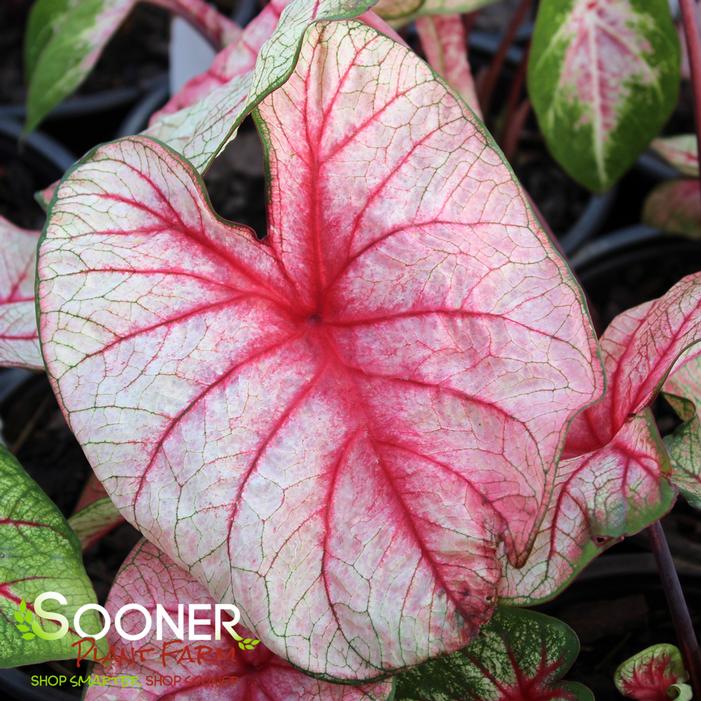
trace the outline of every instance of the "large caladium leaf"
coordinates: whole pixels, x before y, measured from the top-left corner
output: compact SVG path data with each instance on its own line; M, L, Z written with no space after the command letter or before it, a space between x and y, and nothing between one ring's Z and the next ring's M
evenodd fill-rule
M471 112L414 53L358 21L315 25L289 81L262 102L257 118L266 143L270 178L267 240L259 243L248 229L223 222L212 212L193 168L160 143L137 136L97 148L62 181L53 202L39 261L41 334L46 363L70 425L115 504L148 538L207 585L217 600L236 595L249 627L270 649L306 669L332 677L363 679L463 646L489 617L494 606L502 547L514 565L525 558L550 493L567 423L600 393L601 380L595 342L579 289L562 260L539 228L513 175Z
M40 232L21 229L0 216L0 366L14 366L43 369L43 363L39 349L34 298L34 285L36 261L36 250Z
M591 190L600 191L610 188L629 167L657 134L676 104L680 78L679 69L680 51L667 0L543 0L540 5L534 32L528 72L529 94L550 150L570 175Z
M691 687L685 683L688 678L679 649L672 644L658 644L641 651L621 664L617 669L614 676L615 684L620 693L629 698L639 701L669 701L673 698L677 701L690 701L692 697Z
M647 198L643 207L642 220L647 225L672 234L677 234L695 238L701 238L701 184L698 178L684 178L671 180L658 185Z
M380 16L394 24L404 24L420 16L425 16L446 14L467 13L476 11L486 6L497 2L497 0L377 0L376 11Z
M697 141L696 135L692 134L685 134L676 136L656 139L652 142L652 147L654 151L682 174L689 177L699 177L699 165Z
M637 532L661 516L671 507L675 495L668 483L671 469L668 456L649 409L668 373L682 353L701 339L701 273L682 280L661 298L627 311L615 318L600 340L609 385L604 399L576 418L568 435L565 454L568 458L560 462L554 496L526 564L520 569L509 568L501 587L502 597L518 603L535 603L551 597L560 590L594 557L617 538Z
M416 26L426 58L432 67L452 88L456 90L477 115L482 118L481 112L467 55L467 38L461 15L448 15L446 16L428 16L417 19Z
M0 667L4 668L50 660L75 658L77 651L72 646L79 638L71 627L62 638L49 639L45 636L56 633L58 626L44 619L38 622L33 603L37 596L45 592L57 592L66 597L67 604L57 609L71 621L78 607L96 603L95 593L83 566L78 541L59 511L7 450L0 444ZM84 632L95 633L100 629L95 612L89 612L80 617ZM44 605L45 610L56 611L57 602L48 600Z
M696 348L692 348L693 353L674 368L663 387L664 396L684 423L671 435L664 438L669 451L672 467L671 479L678 487L688 502L701 510L701 423L697 412L701 406L701 356Z
M478 638L466 648L451 655L432 660L399 675L395 701L593 701L593 696L587 688L577 683L561 681L579 655L579 642L573 630L561 621L542 614L521 609L503 607L498 609L491 621L482 629Z
M234 69L234 75L227 83L210 91L214 87L211 77L203 77L201 84L194 93L186 93L180 97L188 105L192 96L206 95L186 108L172 114L162 114L144 134L163 141L188 159L200 172L204 172L235 134L242 121L265 96L285 82L292 71L298 56L303 37L310 25L323 20L334 20L359 16L369 25L378 27L386 34L396 37L394 31L371 12L366 12L377 0L319 0L313 3L306 0L293 0L285 8L273 33L261 48L253 66L249 67L240 52L247 49L245 43L225 56L222 62L228 72ZM252 49L259 44L275 13L285 5L285 0L278 0L251 32L255 35L246 34L246 41L250 40Z
M32 7L25 39L25 64L28 83L27 114L26 130L32 130L57 105L76 90L94 67L108 42L124 21L139 0L37 0ZM241 30L205 0L147 0L182 15L217 45L223 45L236 39Z
M215 701L383 701L392 695L392 681L385 681L363 686L340 685L318 680L304 674L273 654L248 636L244 629L240 628L240 641L225 633L220 640L207 641L208 654L197 662L199 653L177 654L189 644L193 649L203 643L165 641L171 652L156 663L158 673L169 677L174 682L167 686L143 686L138 698L146 701L164 698L174 701L189 701L193 699ZM214 601L204 587L187 572L176 565L149 543L141 541L128 557L117 575L105 605L113 618L122 605L136 603L153 613L157 603L172 611L177 610L179 604L185 604L185 630L189 630L188 604L214 605ZM119 654L120 648L129 647L113 628L107 637L114 654L99 669L98 673L116 677L123 675L137 676L140 680L153 673L154 662L146 656ZM85 701L134 701L135 689L123 686L89 686ZM125 632L137 633L144 627L141 614L127 615L123 619ZM150 636L140 640L139 647L161 651L165 642L156 640L154 625Z

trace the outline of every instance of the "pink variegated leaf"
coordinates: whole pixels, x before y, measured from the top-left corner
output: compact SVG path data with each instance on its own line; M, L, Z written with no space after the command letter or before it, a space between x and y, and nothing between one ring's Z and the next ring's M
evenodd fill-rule
M672 470L671 479L690 504L701 510L701 424L698 413L701 408L701 354L694 346L688 358L681 359L668 378L663 387L664 398L670 403L684 423L671 435L667 436L665 440L671 459Z
M34 297L34 284L36 260L36 251L40 232L21 229L0 216L0 366L15 366L42 370L44 366L39 348Z
M556 476L556 462L569 420L602 391L596 346L579 288L529 210L524 194L470 110L446 88L414 53L359 22L336 22L312 27L291 78L261 103L256 117L266 145L270 178L267 240L259 243L248 229L220 221L211 210L194 169L166 147L142 136L97 148L60 183L39 257L41 337L52 380L71 426L111 498L126 518L208 587L217 600L236 595L249 628L274 652L309 670L336 678L363 679L463 646L492 613L503 550L514 564L526 558Z
M657 186L646 199L643 209L642 220L646 225L657 228L669 233L682 235L697 239L701 237L701 184L698 177L667 181Z
M539 6L528 69L529 94L549 149L571 176L593 191L607 190L620 178L657 134L676 105L680 79L680 49L667 0L543 0Z
M104 488L95 475L91 473L77 503L73 514L69 520L69 524L77 536L84 550L97 543L100 539L122 523L124 519L109 498Z
M685 134L676 136L655 139L652 143L652 149L672 166L678 170L681 174L690 177L699 177L699 165L697 139L696 135L692 134Z
M188 638L189 623L188 604L201 604L215 606L215 602L204 586L146 541L141 541L128 556L117 575L105 605L114 620L119 607L134 603L141 605L150 613L154 622L149 635L136 643L125 643L113 627L107 637L112 653L94 673L116 677L124 675L138 677L143 683L139 692L127 686L88 686L85 701L155 701L160 698L176 701L384 701L392 696L392 681L383 681L361 686L337 685L307 676L270 652L239 625L235 630L239 640L223 630L220 640L194 641ZM172 634L159 641L156 637L155 610L159 603L177 620L178 606L183 605L185 638L182 642ZM124 631L137 635L144 627L143 615L133 611L123 617ZM148 687L144 680L155 673L169 676L173 683ZM154 657L128 654L131 648L150 648L155 651ZM213 617L213 613L199 610L198 618ZM199 635L207 628L200 626L195 629ZM160 656L164 648L168 654Z
M640 701L692 701L692 689L686 682L688 678L679 649L672 644L657 644L643 650L621 664L615 672L614 681L618 691L626 697Z
M670 472L669 458L648 408L655 398L668 373L682 353L701 339L701 273L686 277L659 299L627 311L615 318L602 337L601 344L608 384L603 400L585 411L573 421L565 448L566 459L561 461L554 496L528 560L523 568L509 571L501 588L502 596L516 603L532 603L549 598L562 588L601 550L618 538L637 532L671 508L675 495L668 483Z
M140 0L37 0L32 7L25 38L25 64L28 86L26 130L32 131L52 109L72 93L84 80L96 64L108 42ZM145 0L184 17L216 46L223 46L239 37L241 29L205 0Z
M427 16L417 19L416 26L426 58L431 66L466 102L481 120L482 116L467 55L467 38L464 26L460 15L447 15L445 16Z

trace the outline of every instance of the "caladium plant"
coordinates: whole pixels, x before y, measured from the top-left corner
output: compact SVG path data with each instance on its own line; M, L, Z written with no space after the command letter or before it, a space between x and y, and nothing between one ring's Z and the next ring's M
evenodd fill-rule
M640 701L689 701L693 698L691 688L686 682L688 678L679 649L675 645L665 644L658 644L641 651L621 664L616 671L614 679L617 689L626 697Z
M28 86L26 130L32 131L53 108L75 91L94 67L108 42L140 0L37 0L32 7L25 40L25 68ZM146 0L185 18L216 46L221 47L236 39L241 29L204 0Z
M334 22L311 27L290 80L261 102L255 115L266 146L270 177L268 238L261 243L246 228L223 222L212 212L194 167L159 142L139 136L95 149L64 178L53 200L39 258L40 333L48 370L66 416L104 486L123 515L221 600L235 595L248 627L271 651L314 673L337 679L367 679L465 645L490 616L496 602L503 553L514 567L526 560L557 479L556 463L569 421L602 391L596 344L578 286L534 218L519 186L472 114L411 51L360 22Z
M591 691L579 683L562 680L579 654L579 642L573 630L560 621L542 614L521 609L501 607L473 643L459 652L427 662L399 676L397 682L396 701L594 701Z
M14 366L32 368L44 368L39 347L34 300L34 284L36 261L36 250L40 232L21 229L0 216L0 366Z
M188 701L195 699L238 701L359 701L384 701L392 696L393 681L383 681L361 686L335 685L307 676L273 654L241 628L238 640L225 633L220 640L208 641L206 645L194 643L184 644L176 639L156 641L156 627L152 626L150 636L139 641L140 649L168 650L161 666L155 665L159 674L177 680L168 686L153 685L137 691L127 686L89 686L85 697L86 701L108 701L133 700L137 692L140 699L151 700L166 698L173 701ZM174 613L180 604L195 602L201 605L215 604L205 588L186 571L179 568L150 543L140 542L128 556L117 575L105 605L113 620L121 605L137 603L153 614L157 603ZM113 628L107 639L112 654L105 655L95 672L113 677L134 676L140 679L153 672L154 663L146 657L119 655L119 647L125 644ZM144 628L141 614L133 612L123 618L124 630L135 635ZM187 609L184 616L185 627L190 626Z
M551 152L571 176L593 191L607 190L617 181L658 133L676 104L680 77L680 48L667 0L544 0L540 3L528 67L529 94L541 128Z

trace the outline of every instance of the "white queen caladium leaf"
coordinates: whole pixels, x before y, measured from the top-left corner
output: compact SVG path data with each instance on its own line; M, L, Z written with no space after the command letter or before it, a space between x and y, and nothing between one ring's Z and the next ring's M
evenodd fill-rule
M39 347L34 298L34 285L36 261L36 251L40 232L21 229L0 216L0 366L15 366L33 369L44 369Z
M202 173L234 137L241 123L264 97L284 83L294 68L305 31L313 24L320 21L355 17L362 15L365 20L373 24L381 22L373 13L365 13L377 0L292 0L283 10L274 32L262 47L253 64L249 66L239 52L245 45L228 52L223 62L227 72L233 72L233 78L220 87L209 91L214 86L211 80L203 77L203 84L197 92L205 95L193 104L172 114L163 114L143 133L166 143L185 157ZM279 0L245 38L251 41L251 49L261 42L259 32L267 30L273 14L285 5L284 0ZM185 94L182 101L190 103L189 96ZM240 59L246 68L242 69L239 64ZM392 32L391 28L386 26L387 33Z
M575 418L564 450L567 458L560 462L554 496L528 561L521 569L510 568L501 587L503 597L517 603L534 603L550 598L565 586L593 557L619 537L637 532L664 514L673 504L675 494L667 479L671 477L668 455L649 409L668 373L683 352L701 340L701 273L683 279L661 298L627 311L615 318L600 340L608 384L604 400Z
M39 261L41 334L47 366L71 426L107 491L125 517L222 600L235 595L249 627L271 650L305 669L330 677L364 679L464 645L492 613L499 574L498 551L505 549L513 564L525 559L550 492L567 424L581 408L599 396L602 384L595 342L577 284L538 226L511 171L470 112L414 53L359 22L337 22L312 27L291 79L264 100L256 117L266 144L270 178L267 240L259 243L249 229L223 222L212 212L193 168L160 143L137 136L97 148L61 182L53 203Z
M112 652L94 672L108 676L135 676L142 680L143 688L139 690L126 686L89 686L85 697L86 701L153 701L166 698L171 701L384 701L392 696L392 681L383 681L361 686L340 685L318 680L306 675L274 655L238 625L235 630L241 639L237 641L224 630L220 640L197 642L187 638L181 642L174 637L157 640L155 623L149 635L137 643L126 644L113 628L107 638ZM142 540L128 556L117 575L105 605L114 620L117 612L123 605L136 603L144 607L155 621L156 604L161 604L175 619L179 604L184 606L184 630L189 631L188 603L214 606L214 601L205 588L186 571L180 568L149 543ZM144 625L143 614L133 612L123 617L124 630L132 634L140 634ZM169 685L147 687L144 679L155 671L176 681ZM130 646L153 650L152 657L130 654ZM200 611L199 619L213 614ZM206 628L201 626L195 629L200 633ZM168 652L161 658L163 649Z
M676 104L680 78L680 51L667 0L543 0L540 5L534 33L528 72L529 94L550 150L569 174L591 190L600 191L610 188L629 167L657 134Z
M690 504L701 510L701 424L698 413L701 408L701 354L694 346L690 357L681 359L668 378L663 387L664 396L684 423L671 435L664 438L670 454L672 469L671 479Z
M590 690L580 684L561 680L579 655L579 641L574 631L564 623L552 617L522 609L501 607L482 629L478 638L461 651L429 661L398 676L395 701L594 701Z
M43 602L45 611L58 611L72 621L77 610L85 604L96 604L96 597L82 562L78 541L58 509L23 469L9 451L0 444L0 669L50 660L76 658L77 650L74 646L81 636L71 627L61 632L57 624L37 615L36 598L45 592L58 592L66 598L63 607L54 600ZM88 611L79 619L85 633L95 635L100 629L96 614Z
M688 675L684 667L682 656L678 648L670 644L657 644L643 650L621 664L617 669L614 676L615 685L619 692L628 698L644 701L692 701L692 688L686 683Z
M25 38L25 64L28 86L26 130L32 131L52 109L72 93L84 80L98 61L106 45L125 20L139 0L37 0L32 8ZM184 17L217 46L222 46L237 38L241 30L205 0L147 0L153 4L158 5Z

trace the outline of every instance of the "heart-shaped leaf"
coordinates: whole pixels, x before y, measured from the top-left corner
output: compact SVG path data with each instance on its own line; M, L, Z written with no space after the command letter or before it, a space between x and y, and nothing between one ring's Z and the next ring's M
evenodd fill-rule
M665 399L669 402L684 423L671 435L664 438L669 451L672 467L672 480L690 504L701 510L701 423L699 419L698 412L701 407L701 355L696 348L692 348L692 355L676 366L665 383L663 389Z
M37 0L32 7L25 38L25 64L28 86L26 130L32 131L53 108L74 92L94 67L108 42L124 21L139 0ZM154 4L164 7L187 18L197 29L217 44L224 45L238 36L240 29L205 0L149 0Z
M425 16L417 19L416 26L427 61L438 74L443 77L450 86L455 89L478 116L483 118L477 97L473 78L467 55L467 38L461 15L446 15L444 16Z
M657 186L646 199L643 210L642 219L646 225L657 228L669 233L682 235L697 239L701 237L701 184L698 178L685 178L665 182Z
M270 652L247 635L242 627L237 627L242 639L238 642L224 632L220 640L213 640L202 643L173 639L157 640L155 623L149 636L136 643L126 643L112 627L107 639L114 654L95 673L118 677L122 675L139 677L142 685L139 699L150 700L166 698L170 701L189 701L196 699L219 701L382 701L391 697L392 681L385 681L358 687L333 684L307 676ZM184 604L184 629L189 630L188 604L215 605L205 588L186 571L178 567L149 543L142 541L131 552L118 573L105 605L114 619L119 608L126 604L138 603L155 617L156 604L160 604L175 617L179 604ZM134 699L134 688L115 686L89 686L85 701L129 701ZM140 613L126 614L123 619L124 631L134 634L139 633L145 621ZM170 677L172 684L148 686L145 679L155 673ZM129 655L131 646L154 651L151 656ZM200 611L199 618L209 615ZM160 655L165 648L168 654Z
M257 119L268 150L269 185L268 238L260 243L248 229L221 221L211 210L194 169L165 146L140 136L95 149L62 181L54 200L39 260L41 335L46 362L69 423L119 511L152 541L206 585L217 600L236 595L249 627L270 649L307 670L337 678L364 679L464 646L493 612L502 549L515 565L526 557L556 476L556 464L569 420L600 393L601 379L596 346L579 288L529 210L525 196L474 116L414 53L359 22L336 22L312 27L291 79L261 103Z
M34 284L36 261L36 250L40 232L21 229L0 216L0 366L16 366L42 370L44 366L39 348L34 299Z
M237 130L243 120L265 96L285 82L295 66L303 36L310 25L320 21L356 17L372 7L376 0L293 0L285 8L272 35L261 49L252 68L234 76L229 82L213 90L190 106L175 113L163 115L144 133L169 145L190 161L200 172L204 172L223 149L235 136ZM278 1L260 24L255 26L255 32L266 29L274 14L285 4ZM366 13L363 18L373 25L379 20L371 13ZM203 87L209 90L213 85L203 78ZM236 49L231 57L233 61L238 61L239 53ZM387 33L393 31L387 26Z
M620 693L627 697L641 701L669 701L673 698L677 701L690 701L692 697L690 687L685 683L688 678L680 652L676 646L669 644L656 644L638 653L621 664L617 669L614 676L615 684Z
M657 134L676 105L680 79L680 48L667 0L542 0L534 31L528 71L529 94L548 145L552 153L571 176L593 191L602 191L611 187L631 165Z
M561 589L600 551L622 536L637 532L672 508L675 494L667 481L670 471L669 459L649 409L672 366L686 349L701 340L701 273L686 277L659 299L627 311L615 318L600 340L608 383L604 399L576 418L568 435L565 453L569 458L560 462L554 495L528 561L521 569L510 568L501 588L502 597L517 603L533 603L550 598Z
M378 0L375 12L385 19L397 25L405 24L419 16L424 16L450 14L462 14L476 11L488 5L494 4L498 0Z
M56 609L57 603L46 601L45 610L58 611L70 620L81 605L96 602L95 594L83 566L78 541L59 511L7 450L0 445L0 667L4 668L59 659L76 658L76 649L70 646L79 638L71 628L64 637L52 641L41 636L42 629L48 633L56 632L57 625L42 619L40 630L35 629L34 600L43 592L58 592L67 598L67 604ZM89 633L100 629L95 612L88 612L81 617L82 628Z
M521 609L502 607L481 631L479 637L467 647L456 653L429 661L400 675L397 681L396 701L592 701L593 694L581 684L561 681L579 655L579 642L574 631L561 621L542 614Z
M691 177L699 177L699 167L697 137L693 134L685 134L676 136L656 139L652 142L652 147L654 151L682 174Z

